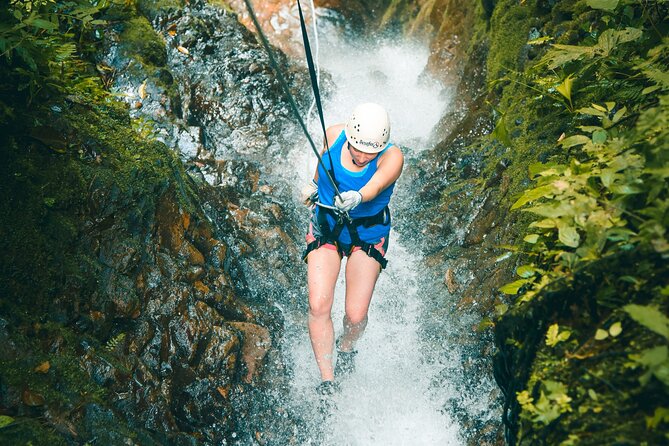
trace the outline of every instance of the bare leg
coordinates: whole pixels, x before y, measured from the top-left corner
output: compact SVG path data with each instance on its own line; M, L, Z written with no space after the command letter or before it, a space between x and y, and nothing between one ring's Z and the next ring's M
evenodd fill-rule
M351 351L354 347L356 341L362 336L367 324L367 315L376 282L381 270L379 263L362 251L356 251L350 255L346 268L346 290L345 313L343 324L344 331L338 348L342 351Z
M308 323L310 338L316 361L320 371L322 380L334 380L332 356L333 356L334 332L331 316L331 311L334 298L334 291L341 264L341 260L337 251L322 247L309 253L307 269L309 296L309 318Z

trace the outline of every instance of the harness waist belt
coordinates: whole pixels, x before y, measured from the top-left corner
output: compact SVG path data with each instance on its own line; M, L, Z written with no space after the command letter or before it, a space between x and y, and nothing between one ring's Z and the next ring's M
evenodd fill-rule
M359 226L370 227L379 224L390 224L390 213L387 206L378 213L372 216L363 217L347 220L343 215L339 214L328 208L319 208L317 218L322 235L308 245L303 255L304 261L312 250L316 249L325 244L334 244L343 255L343 251L338 240L339 235L344 227L348 228L352 243L351 248L358 246L369 256L377 260L383 269L385 269L387 262L382 253L372 244L361 240L357 229ZM326 216L331 215L335 220L335 226L331 230Z

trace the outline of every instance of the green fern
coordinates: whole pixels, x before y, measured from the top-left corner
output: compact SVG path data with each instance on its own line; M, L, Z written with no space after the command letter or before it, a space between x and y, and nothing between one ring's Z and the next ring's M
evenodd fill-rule
M108 340L106 344L105 345L105 350L106 350L110 352L115 351L120 344L125 340L126 336L126 334L122 332L116 336Z

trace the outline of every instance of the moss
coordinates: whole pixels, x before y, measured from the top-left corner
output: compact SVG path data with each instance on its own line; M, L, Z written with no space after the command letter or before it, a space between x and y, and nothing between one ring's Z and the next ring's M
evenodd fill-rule
M13 295L15 301L24 302L33 312L45 311L41 297L56 289L63 278L77 271L70 259L62 259L62 253L71 249L77 238L76 221L68 212L73 203L81 203L86 185L79 170L70 165L64 157L48 149L19 147L15 144L6 151L6 161L1 168L3 177L8 179L0 192L0 215L4 223L2 241L3 259L0 265L2 272L0 287L5 295ZM7 299L2 299L1 308L11 304Z
M489 75L489 80L497 79L503 76L508 72L522 70L524 64L523 49L526 45L531 28L537 25L533 14L535 9L528 4L519 4L517 0L502 0L497 3L490 24L489 54L487 61L487 71Z
M230 2L227 0L210 0L209 3L216 7L217 7L227 12L227 13L236 14L236 13L235 9L230 6Z
M566 384L570 409L548 425L532 421L535 415L525 410L520 411L519 431L517 435L518 444L559 444L574 435L582 445L617 444L663 444L664 431L648 429L645 418L652 416L656 407L664 405L667 399L667 388L654 378L642 386L639 380L645 369L634 366L628 355L638 354L645 349L666 343L662 337L651 332L628 318L621 306L630 302L657 305L666 313L669 309L668 302L657 290L669 271L665 262L649 253L642 251L634 251L599 261L576 273L573 280L554 285L535 302L515 309L500 324L499 329L521 344L526 354L536 348L536 357L531 355L515 366L516 373L528 375L522 390L527 390L537 401L544 382L552 381ZM572 332L569 340L552 347L545 344L545 335L548 325L558 322L561 329ZM597 327L607 329L615 322L622 322L623 331L619 336L597 341L593 338ZM632 269L643 286L639 288L622 279L609 276L610 270ZM522 334L524 324L520 320L533 321L535 327ZM500 357L514 349L507 344L502 350ZM523 357L519 351L511 354L519 360ZM615 296L619 300L615 301L603 296ZM530 366L523 370L522 364Z
M64 154L36 141L28 144L17 139L9 142L0 172L7 180L0 190L0 215L4 222L1 240L4 255L1 262L0 290L14 299L1 299L0 308L4 314L15 312L18 318L29 313L47 314L55 297L73 293L90 294L96 289L100 263L90 252L78 250L85 222L79 219L92 207L101 206L91 194L95 190L107 190L112 195L109 209L97 209L99 219L114 218L132 237L144 233L155 212L156 200L172 185L176 190L180 206L190 212L195 208L195 195L178 157L161 143L140 140L129 124L126 110L115 105L90 108L85 106L75 105L58 115L40 116L36 122L50 122L53 128L61 129L69 147Z
M185 3L184 0L137 0L137 7L142 14L152 21L160 15L168 15L182 9Z
M78 333L60 324L51 322L44 324L35 323L33 326L21 329L14 327L10 333L12 343L16 346L17 356L3 360L0 364L0 376L4 384L20 389L28 389L43 396L47 407L57 411L70 410L77 405L86 402L104 402L106 390L93 382L81 366L80 356L77 351L82 341L91 346L98 344L93 338L84 338ZM35 367L47 361L51 364L47 373L36 372ZM50 352L52 345L58 345L58 354Z
M619 15L591 9L584 0L538 1L498 0L492 9L479 10L467 53L471 63L486 54L487 79L477 84L474 74L462 82L475 101L467 120L429 155L439 170L430 170L421 201L430 203L420 211L420 221L431 221L441 213L448 224L448 218L473 215L473 220L466 228L462 247L443 246L434 257L442 262L461 257L478 266L486 250L520 242L534 216L526 212L507 212L520 194L534 186L527 169L531 163L553 161L560 163L583 156L577 148L565 149L557 142L562 137L581 133L579 126L599 123L575 111L592 103L615 102L629 111L646 109L655 99L640 93L645 84L631 67L655 46L667 30L659 17L666 17L666 8L653 14L643 7L618 8ZM644 386L638 381L643 372L628 356L667 342L630 320L621 308L629 302L653 303L667 313L667 299L653 287L666 285L667 268L652 253L627 247L612 256L567 274L529 304L503 297L512 309L495 322L496 344L500 351L495 361L495 375L506 396L505 422L509 444L662 444L666 443L666 423L652 430L646 423L658 407L666 407L667 387L653 378ZM550 46L527 46L529 34L552 37L555 43L574 45L594 45L605 28L621 29L627 26L648 30L640 40L617 47L605 60L577 62L549 71L536 63ZM534 414L519 407L516 392L527 391L537 402L545 382L566 383L572 407L547 425L534 419ZM536 261L521 255L517 262L509 262L507 274L475 272L477 291L491 288L494 300L501 298L493 279L512 275L516 265ZM552 348L545 344L547 327L556 322L574 333L569 341ZM623 322L623 335L596 342L592 339L597 327L608 328L615 321ZM569 73L574 76L571 108L555 89ZM633 111L619 127L609 129L610 135L631 135L636 117ZM482 112L483 104L491 104L489 122L478 127L471 124ZM487 228L488 217L483 199L496 203L494 227ZM454 230L445 227L433 229L437 243L449 236ZM506 130L507 139L491 131L495 123ZM562 271L557 263L547 262L546 270ZM475 168L459 162L466 159L475 159ZM476 230L489 237L469 237ZM573 357L584 345L585 355ZM470 66L464 72L476 73Z
M9 445L56 446L65 446L69 443L50 426L34 418L24 417L20 417L15 419L14 423L0 430L0 443Z
M5 355L0 362L0 393L11 387L20 396L25 388L42 396L46 404L34 408L14 402L11 410L20 422L0 431L0 444L61 444L63 435L33 419L48 410L52 415L73 421L79 431L77 414L72 412L86 405L99 405L104 413L99 422L109 424L107 430L120 438L131 434L124 421L107 409L107 389L94 381L82 367L82 359L88 349L123 375L129 375L130 366L103 347L99 339L84 334L67 324L84 327L105 266L98 256L94 239L103 237L105 225L114 225L114 237L123 239L141 251L154 221L158 199L166 193L175 194L179 206L189 212L195 212L197 200L177 155L160 142L142 140L133 129L126 106L118 103L97 103L78 98L79 103L61 103L57 114L46 107L33 111L27 119L17 122L12 131L4 134L3 155L0 172L5 180L0 190L1 246L4 254L0 262L0 318L11 322L8 329L11 355ZM49 360L50 366L48 373L35 372L35 366ZM105 338L109 328L97 328L92 334Z
M124 23L123 31L121 34L121 39L123 51L130 57L137 56L144 65L163 67L166 65L166 48L164 40L156 33L147 19L141 16L135 17Z

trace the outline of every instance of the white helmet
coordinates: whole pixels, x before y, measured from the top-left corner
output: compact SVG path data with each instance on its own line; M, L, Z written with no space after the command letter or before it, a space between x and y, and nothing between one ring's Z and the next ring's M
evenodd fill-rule
M357 150L367 153L377 153L382 151L386 146L388 142L390 134L390 124L388 115L385 109L380 105L373 103L365 103L357 106L353 111L345 127L345 134L349 143L354 146Z

